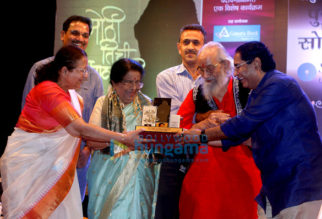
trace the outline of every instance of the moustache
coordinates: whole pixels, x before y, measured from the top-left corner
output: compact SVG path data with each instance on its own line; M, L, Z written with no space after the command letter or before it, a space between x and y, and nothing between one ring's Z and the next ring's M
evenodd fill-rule
M186 49L185 54L193 54L197 55L197 51L195 50L187 50Z
M217 78L213 76L211 77L210 77L204 80L206 81L204 83L210 84L215 83L217 83Z

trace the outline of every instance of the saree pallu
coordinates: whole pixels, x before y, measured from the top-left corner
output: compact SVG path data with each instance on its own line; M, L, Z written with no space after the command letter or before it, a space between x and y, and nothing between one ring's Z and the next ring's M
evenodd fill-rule
M143 219L154 218L155 209L159 176L159 171L160 165L148 166L146 160L146 154L140 151L132 151L128 154L119 157L114 159L109 155L104 154L100 151L96 151L93 156L89 171L90 176L88 180L89 195L90 195L88 207L88 218L93 219L93 218L118 219L128 218L135 219Z
M56 83L45 81L34 87L28 95L26 104L18 121L17 126L11 136L9 136L7 145L4 153L1 159L1 171L3 190L2 201L5 218L82 218L82 208L78 183L76 173L76 168L80 147L80 139L72 136L66 132L62 125L66 125L81 115L81 109L80 100L77 94L74 90L69 90L69 94L64 92ZM51 129L47 129L49 124L53 124Z
M154 218L155 208L160 168L160 165L148 165L146 151L133 151L124 153L123 146L118 144L116 141L111 141L111 149L114 148L115 155L113 157L109 154L103 151L95 151L92 157L90 166L88 170L88 190L89 194L88 215L89 219L100 218L109 219L113 218L120 219L126 218L137 219L145 219ZM90 123L106 128L110 130L119 132L135 130L136 124L141 124L142 112L142 106L151 104L145 96L139 92L133 103L123 106L118 99L116 92L112 91L107 96L99 98L95 106L91 116Z
M10 137L4 154L1 159L1 171L3 182L3 196L2 194L3 210L6 218L82 218L82 212L80 195L75 168L77 161L79 150L79 139L71 136L63 128L56 132L43 134L25 132L17 127Z

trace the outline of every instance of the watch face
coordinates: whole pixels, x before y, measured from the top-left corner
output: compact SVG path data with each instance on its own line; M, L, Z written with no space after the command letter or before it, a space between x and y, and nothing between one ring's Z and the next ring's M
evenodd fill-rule
M206 134L201 134L200 137L200 142L203 143L208 143L208 139Z

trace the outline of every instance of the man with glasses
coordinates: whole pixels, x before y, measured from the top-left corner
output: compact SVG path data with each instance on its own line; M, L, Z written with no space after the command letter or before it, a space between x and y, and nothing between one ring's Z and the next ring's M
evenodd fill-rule
M206 153L196 153L183 182L180 199L180 217L185 218L238 218L257 219L257 205L255 198L261 187L261 182L259 172L255 164L249 147L242 144L228 152L223 152L220 147L214 147L210 142ZM194 128L205 129L202 123L193 124L195 113L197 121L208 120L211 126L218 125L231 117L239 114L245 106L247 101L249 90L242 88L237 78L232 78L233 68L232 59L221 44L216 42L208 42L199 51L197 64L199 73L205 79L203 84L191 90L179 109L178 113L182 118L180 127L189 129L193 126Z
M307 96L297 83L295 79L275 69L276 65L273 56L265 45L260 42L248 42L238 47L234 56L235 74L241 82L243 86L252 89L247 105L239 115L230 119L219 126L203 129L192 129L184 133L187 140L192 135L196 137L202 135L202 139L215 140L221 140L223 151L229 151L235 148L231 146L237 145L251 137L253 157L260 171L263 185L256 200L265 208L267 198L272 206L272 217L280 219L317 218L322 204L322 143L313 106ZM206 126L207 120L199 125Z
M90 34L92 29L92 23L90 19L86 17L74 15L68 18L63 24L63 29L61 32L60 37L64 46L70 45L74 45L84 50L87 48ZM83 97L84 103L84 108L82 114L84 121L88 122L93 108L98 97L103 96L103 87L102 80L97 71L93 67L88 66L86 72L83 70L82 72L85 78L80 89L76 91ZM25 99L30 90L35 86L34 81L36 70L40 68L46 64L54 60L54 56L52 56L40 61L36 62L32 67L29 72L25 85L23 93L22 102L22 109L25 103ZM86 182L86 174L89 162L82 160L81 158L89 156L80 156L79 165L77 171L80 187L82 199L83 200L85 196ZM82 153L86 154L90 153L86 146L84 149L85 142L82 142Z
M194 87L197 86L203 82L203 80L198 73L196 63L198 50L204 45L206 32L202 26L198 24L189 24L181 28L179 40L177 43L177 48L182 60L182 64L167 69L158 74L156 79L157 93L158 97L167 98L171 98L171 114L176 114L181 104L190 90ZM179 199L181 187L186 168L186 163L177 161L186 158L184 154L174 154L174 157L168 157L174 162L162 162L159 184L158 197L156 211L156 219L166 218L179 218Z

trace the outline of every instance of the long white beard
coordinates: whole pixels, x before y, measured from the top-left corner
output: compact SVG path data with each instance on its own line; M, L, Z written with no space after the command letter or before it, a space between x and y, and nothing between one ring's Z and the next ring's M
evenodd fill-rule
M219 98L220 94L222 94L224 88L224 90L226 90L228 81L229 80L229 76L223 72L221 72L221 74L216 77L213 77L211 81L210 82L206 82L206 81L202 84L203 92L204 97L208 100L210 100L214 97Z

